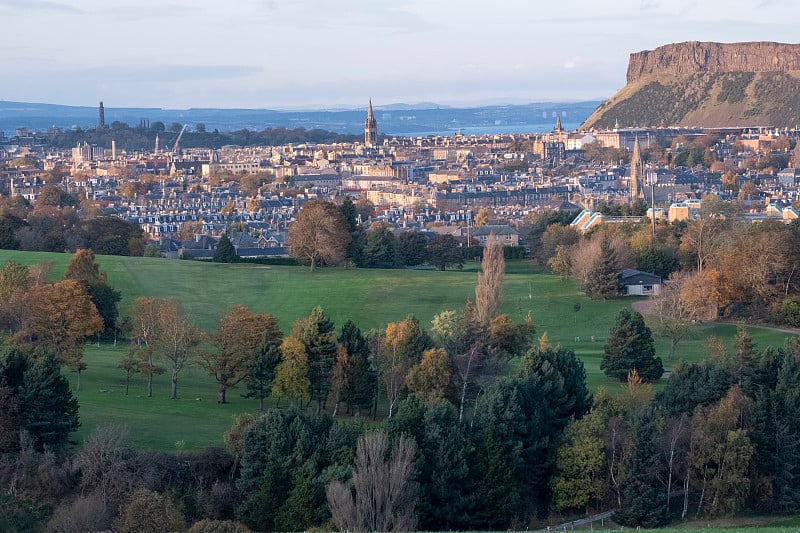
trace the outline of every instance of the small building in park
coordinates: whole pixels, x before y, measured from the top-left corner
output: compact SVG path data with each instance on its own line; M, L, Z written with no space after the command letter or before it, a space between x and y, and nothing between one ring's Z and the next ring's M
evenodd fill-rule
M654 274L648 273L634 269L624 269L621 274L621 283L624 288L624 296L656 296L660 294L661 278Z

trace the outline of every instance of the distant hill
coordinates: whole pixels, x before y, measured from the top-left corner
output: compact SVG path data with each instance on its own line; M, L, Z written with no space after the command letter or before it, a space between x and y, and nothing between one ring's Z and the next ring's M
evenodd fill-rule
M563 126L568 129L576 128L598 105L598 101L576 102L548 102L519 105L499 105L468 108L458 108L427 102L415 104L393 104L383 105L373 100L379 133L389 135L449 135L459 131L466 134L503 133L531 133L549 131L554 127L556 116L561 116ZM195 108L178 110L151 108L131 108L115 107L112 102L105 101L105 123L110 126L117 121L136 127L143 118L151 124L162 122L169 130L175 124L188 124L190 133L198 124L203 124L208 132L228 132L241 130L260 131L266 128L303 128L307 130L320 129L341 134L363 134L366 106L356 109L296 110ZM41 132L53 126L63 129L94 129L98 121L98 109L94 107L0 101L0 130L10 137L16 129L22 127Z
M617 124L622 127L648 127L671 126L694 127L793 127L800 123L800 45L768 42L730 43L686 42L666 45L657 49L630 54L626 86L596 109L581 126L587 129L613 128Z

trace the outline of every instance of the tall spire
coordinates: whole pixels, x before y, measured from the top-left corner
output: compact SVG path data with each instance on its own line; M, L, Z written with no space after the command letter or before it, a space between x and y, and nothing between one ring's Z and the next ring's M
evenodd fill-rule
M374 148L377 144L377 124L374 115L371 99L370 97L368 109L368 114L365 122L364 137L365 146L369 148Z
M641 157L640 147L638 135L635 136L635 137L633 150L630 163L630 199L635 200L643 197L643 191L640 187L640 182L644 176L644 168Z
M561 115L559 114L561 113L557 114L557 118L555 126L555 132L559 132L563 131L561 120Z

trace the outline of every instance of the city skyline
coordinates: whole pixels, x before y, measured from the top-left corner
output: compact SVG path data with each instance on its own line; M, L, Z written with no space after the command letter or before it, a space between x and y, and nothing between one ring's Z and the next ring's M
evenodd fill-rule
M318 0L250 0L225 4L209 0L119 1L111 5L100 1L0 0L0 26L5 59L0 100L55 103L69 105L96 105L101 100L113 107L313 108L363 105L370 96L376 104L432 102L453 106L603 99L623 87L629 54L673 42L690 40L727 42L748 41L792 42L800 15L789 0L693 1L626 0L607 5L584 0L555 4L502 0L489 4L472 0L459 2L403 0L387 3L353 0L325 3Z

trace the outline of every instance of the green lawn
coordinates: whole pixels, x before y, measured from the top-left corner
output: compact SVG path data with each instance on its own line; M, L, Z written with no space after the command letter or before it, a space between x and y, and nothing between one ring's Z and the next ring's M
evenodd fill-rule
M244 304L253 312L268 312L277 316L283 332L288 332L295 318L307 315L315 305L321 305L338 326L350 318L365 331L414 314L425 328L441 310L461 308L466 300L474 297L477 264L468 263L463 271L440 271L341 269L324 269L311 273L300 267L207 263L145 258L98 256L101 269L107 271L109 283L123 293L120 315L129 314L137 296L172 297L180 299L198 326L212 332L218 319L231 305ZM237 390L229 392L230 405L216 405L215 383L198 368L186 369L179 382L179 400L169 401L169 378L165 375L155 377L153 398L147 398L141 378L132 385L130 395L125 397L122 371L115 367L127 348L87 345L85 359L89 367L82 375L82 390L76 393L80 403L82 424L77 437L83 439L99 423L112 420L130 425L136 443L144 448L174 449L179 440L187 450L222 444L222 434L230 425L232 414L257 409L257 401L241 399ZM572 347L585 364L590 390L604 384L614 389L620 385L608 381L599 368L604 343L618 310L631 304L629 299L606 302L588 300L571 280L565 282L524 262L509 263L505 283L505 312L518 321L530 311L539 335L546 331L551 343ZM701 360L709 334L731 340L736 328L732 325L697 326L692 337L680 343L676 360ZM0 251L0 265L12 259L26 265L48 260L53 263L52 280L60 279L71 255L4 251ZM787 335L764 329L750 329L758 347L783 344ZM669 345L667 339L657 339L657 353L665 359ZM580 311L574 312L574 304L580 303Z

